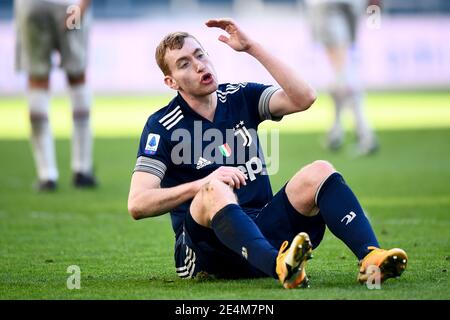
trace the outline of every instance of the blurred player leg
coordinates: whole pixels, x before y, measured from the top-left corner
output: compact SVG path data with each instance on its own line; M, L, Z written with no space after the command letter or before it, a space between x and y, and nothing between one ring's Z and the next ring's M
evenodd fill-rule
M342 145L344 137L344 131L341 124L341 116L344 108L350 107L355 119L358 142L357 146L359 154L368 154L378 149L375 136L369 125L364 112L363 93L363 87L359 78L357 62L349 51L355 43L358 18L363 11L363 1L337 1L317 2L312 0L307 2L310 13L310 21L315 38L321 42L324 46L334 74L330 90L335 109L335 117L334 122L327 136L327 146L332 150L337 150Z
M80 26L69 29L60 29L57 37L60 44L61 66L65 70L70 87L69 91L72 109L73 126L72 141L71 167L73 174L73 182L76 187L94 187L98 184L93 173L93 141L90 116L91 110L92 100L90 91L86 81L87 56L88 38L91 18L91 11L88 9L81 18ZM57 12L57 18L63 26L66 18L66 13L64 9Z
M28 99L31 127L31 143L39 180L37 189L42 191L47 190L52 190L56 188L56 182L58 178L58 172L56 164L54 141L49 121L49 103L48 78L39 80L29 78L29 84Z
M342 113L346 104L346 96L347 98L346 89L346 75L344 70L345 66L346 53L346 48L334 46L327 48L327 54L335 71L335 79L330 88L330 92L334 105L335 116L333 124L327 135L327 147L332 150L338 150L342 145L344 138L344 130L342 124Z
M328 146L331 150L335 150L340 147L343 141L344 131L341 124L341 116L343 108L349 107L354 117L356 133L358 141L357 146L357 152L361 155L369 154L377 150L377 143L375 135L371 128L365 111L363 86L358 71L357 60L351 56L353 53L345 46L335 46L327 47L327 53L335 72L335 80L330 91L334 102L336 115L334 124L328 134Z
M96 182L93 176L92 153L93 143L90 116L91 104L91 96L88 88L85 82L85 76L83 74L79 76L69 76L70 90L70 96L72 108L73 125L72 142L71 169L74 175L74 184L80 187L95 186Z
M356 56L357 52L356 43L357 30L359 18L364 9L363 2L350 1L346 4L340 6L341 22L343 32L341 42L345 47L345 57L343 60L344 64L341 67L342 77L345 85L348 98L346 102L350 108L354 117L357 140L356 150L359 155L366 155L375 152L378 146L376 140L375 135L370 126L365 112L364 97L364 87L360 75L359 62Z
M378 148L378 145L376 137L368 122L368 120L365 111L363 92L354 92L350 98L350 107L353 113L355 120L356 131L357 137L357 153L360 155L367 155L376 152Z
M28 75L28 92L27 92L31 126L31 143L39 180L37 186L38 190L55 190L58 177L56 162L54 142L49 122L49 75L51 66L50 58L54 43L53 35L51 31L52 23L51 17L46 9L47 3L22 0L15 1L15 11L17 32L16 55L16 66L18 70L25 70Z

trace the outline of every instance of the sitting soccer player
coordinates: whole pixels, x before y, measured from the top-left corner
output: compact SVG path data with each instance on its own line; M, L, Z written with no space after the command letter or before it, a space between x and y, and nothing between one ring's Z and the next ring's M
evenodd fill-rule
M272 276L288 288L307 285L308 281L305 271L305 265L313 250L322 240L326 226L349 247L360 261L358 280L362 283L367 280L374 264L378 268L381 281L400 275L406 267L407 255L402 249L381 250L374 233L357 199L342 177L331 164L325 161L316 161L299 170L280 191L273 196L262 153L252 156L259 147L256 134L257 127L264 120L280 120L284 115L307 110L316 99L314 90L285 64L244 33L232 19L208 20L206 26L224 29L229 36L222 35L218 38L235 50L248 53L259 61L278 83L281 88L254 83L218 84L216 73L208 55L198 40L188 33L178 32L167 35L156 48L156 59L164 75L165 84L179 93L167 106L150 116L143 130L129 193L128 208L133 218L138 219L157 216L169 212L176 237L175 248L176 273L183 278L191 278L200 272L230 278Z

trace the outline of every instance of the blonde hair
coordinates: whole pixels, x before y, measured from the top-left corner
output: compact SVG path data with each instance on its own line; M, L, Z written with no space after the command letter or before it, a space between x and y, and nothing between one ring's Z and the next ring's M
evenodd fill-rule
M156 48L155 57L157 63L164 75L170 75L170 69L165 59L166 52L169 50L181 49L183 46L186 38L191 38L201 45L199 41L195 37L190 34L186 32L172 32L164 37Z

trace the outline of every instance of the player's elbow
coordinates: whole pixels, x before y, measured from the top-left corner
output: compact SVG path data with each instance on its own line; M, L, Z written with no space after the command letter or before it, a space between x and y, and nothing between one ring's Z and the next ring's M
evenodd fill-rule
M309 109L314 103L316 101L317 97L316 91L314 89L310 88L305 94L304 96L304 100L302 104L302 111Z
M134 220L138 220L142 218L143 218L143 211L142 209L136 201L132 199L129 199L128 204L128 211L130 215Z
M291 104L293 112L301 112L309 109L313 104L316 101L317 97L315 90L311 88L308 89L303 91L302 91L300 95L296 98L295 99L291 99Z

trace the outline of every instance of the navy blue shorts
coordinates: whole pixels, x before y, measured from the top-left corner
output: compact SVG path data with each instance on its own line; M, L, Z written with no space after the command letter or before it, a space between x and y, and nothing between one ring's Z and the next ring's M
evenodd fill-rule
M175 261L177 274L182 278L190 278L202 272L222 278L251 278L268 276L249 264L242 256L235 253L220 242L212 229L202 226L195 222L189 212L186 216L183 226L183 231L176 240L175 247ZM278 250L285 240L291 241L299 232L305 232L309 234L313 247L316 248L322 240L325 230L325 223L320 213L313 217L306 217L298 213L288 200L284 186L263 209L243 209L254 221L271 244Z

